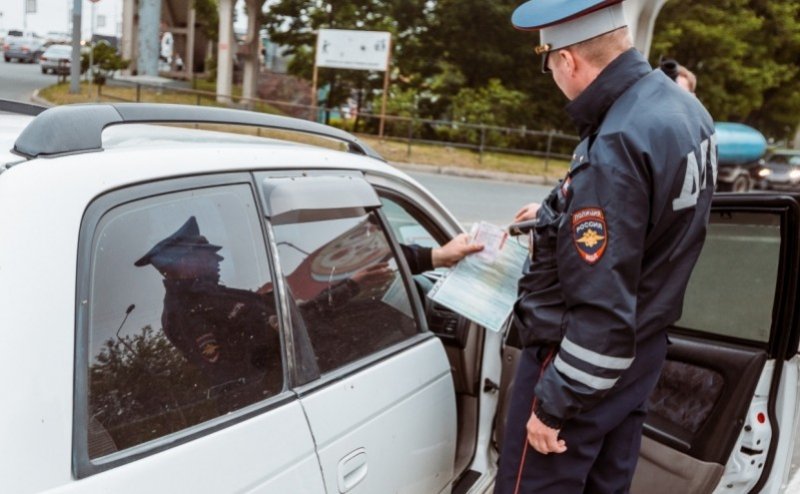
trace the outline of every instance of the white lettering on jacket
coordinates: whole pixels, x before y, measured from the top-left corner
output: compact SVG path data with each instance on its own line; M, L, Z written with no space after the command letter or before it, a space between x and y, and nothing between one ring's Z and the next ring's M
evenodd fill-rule
M686 157L686 167L684 179L681 191L679 196L673 200L673 210L677 211L695 206L698 198L699 192L706 189L708 185L707 175L710 167L712 187L716 185L717 171L716 136L714 133L710 138L702 141L700 145L700 160L699 165L694 151L689 152Z

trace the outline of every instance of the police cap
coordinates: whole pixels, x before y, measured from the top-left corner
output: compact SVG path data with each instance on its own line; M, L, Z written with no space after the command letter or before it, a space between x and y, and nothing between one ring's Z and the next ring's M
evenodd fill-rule
M547 72L547 57L549 53L596 37L618 29L627 26L621 0L529 0L518 7L512 15L512 23L517 30L540 31L540 45L535 48L536 53L542 55L542 71Z
M199 233L199 228L195 217L191 216L177 231L160 241L143 256L134 263L138 267L144 266L151 263L156 269L161 270L194 251L199 249L210 250L214 252L219 251L222 247L209 243L207 239Z

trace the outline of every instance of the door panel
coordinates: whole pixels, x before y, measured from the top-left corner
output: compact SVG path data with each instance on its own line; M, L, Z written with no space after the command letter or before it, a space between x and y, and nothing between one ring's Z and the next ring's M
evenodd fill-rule
M636 472L631 489L631 493L662 494L689 493L711 492L717 485L724 471L724 467L716 463L700 461L684 453L679 452L645 436L642 443Z
M667 359L658 383L648 402L649 411L645 431L646 435L679 452L686 453L701 461L725 464L741 427L741 419L747 411L767 357L766 352L719 342L712 343L696 338L672 335Z
M340 484L349 483L353 493L401 492L427 494L443 490L452 479L456 442L456 423L452 420L456 415L453 386L448 363L440 342L436 338L422 336L424 341L391 357L303 396L302 402L312 428L328 493L344 492L339 490ZM361 477L360 483L352 481Z
M215 494L220 493L245 492L256 494L282 492L316 494L325 492L314 450L314 443L299 401L295 400L278 408L187 443L68 484L52 493L88 492L130 494L187 492Z
M774 411L795 404L777 403L783 358L796 351L795 303L798 268L798 205L794 198L749 194L715 196L706 243L688 285L681 319L669 331L671 343L661 377L648 403L649 409L639 461L632 489L634 493L672 492L711 493L720 482L735 487L731 492L746 492L764 482L770 472L766 454L775 454L770 431L777 430ZM796 400L784 394L782 399Z

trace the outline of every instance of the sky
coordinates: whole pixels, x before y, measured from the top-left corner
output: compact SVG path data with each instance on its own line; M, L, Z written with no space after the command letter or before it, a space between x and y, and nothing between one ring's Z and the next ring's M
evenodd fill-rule
M16 29L32 31L42 36L51 31L71 33L71 12L74 0L1 0L0 7L0 30ZM95 26L94 33L99 34L120 36L122 28L122 0L100 0L95 4ZM82 38L89 39L91 31L91 17L92 3L87 0L82 0ZM244 0L239 0L237 4L237 22L235 27L237 31L246 29L246 16L243 10ZM35 4L36 12L23 15L26 2Z

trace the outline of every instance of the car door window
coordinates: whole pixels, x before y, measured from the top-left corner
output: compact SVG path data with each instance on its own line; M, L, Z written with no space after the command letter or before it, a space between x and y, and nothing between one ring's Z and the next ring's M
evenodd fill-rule
M400 243L408 245L413 244L431 248L440 246L440 244L423 225L402 206L393 200L386 197L381 197L382 210L386 218L393 233Z
M294 324L305 328L315 355L320 373L325 373L366 357L417 334L421 330L414 316L407 287L398 271L397 253L391 248L377 213L360 211L356 212L327 211L317 216L305 213L300 221L286 220L272 223L281 268L297 310L293 311Z
M684 328L700 330L715 334L765 343L769 341L780 259L781 237L780 215L776 214L739 212L735 213L719 212L712 214L706 241L688 285L684 301L683 316L675 325Z
M88 359L84 364L88 373L86 438L90 460L181 431L273 396L284 389L281 350L270 272L262 230L251 188L246 185L233 185L163 195L120 205L107 212L98 222L91 249L91 277L88 305Z

